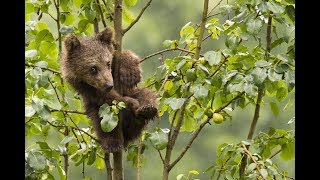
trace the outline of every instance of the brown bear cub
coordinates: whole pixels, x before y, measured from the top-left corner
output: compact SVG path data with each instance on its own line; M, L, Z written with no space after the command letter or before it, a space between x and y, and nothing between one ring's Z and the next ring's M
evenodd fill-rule
M145 88L138 88L137 85L141 79L141 72L139 64L140 58L132 52L128 50L123 51L120 55L114 56L113 37L113 30L108 28L93 37L84 37L79 39L75 36L70 34L65 38L64 43L65 48L62 53L61 60L61 66L63 78L81 95L85 110L86 115L92 120L93 128L97 135L104 150L111 152L119 151L129 143L134 140L139 136L149 120L154 118L157 114L156 94ZM116 137L115 133L115 129L110 132L103 132L100 123L101 119L98 114L100 106L106 103L111 105L113 100L125 102L126 107L123 111L123 141ZM113 75L113 62L117 61L120 67L119 72L121 89L123 89L123 96L118 93L114 88Z

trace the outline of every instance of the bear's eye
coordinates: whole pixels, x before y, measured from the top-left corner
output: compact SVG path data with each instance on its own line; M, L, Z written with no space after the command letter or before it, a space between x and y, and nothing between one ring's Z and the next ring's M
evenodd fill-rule
M108 69L111 69L111 63L109 62L107 62L107 65Z
M95 66L90 68L90 73L93 75L97 74L97 68Z

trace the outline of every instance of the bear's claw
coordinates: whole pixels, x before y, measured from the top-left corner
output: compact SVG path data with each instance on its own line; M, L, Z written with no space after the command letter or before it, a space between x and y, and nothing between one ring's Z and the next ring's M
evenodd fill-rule
M137 113L136 113L138 118L150 119L154 118L157 114L157 108L152 105L148 104L148 105L141 106L141 107L137 109Z

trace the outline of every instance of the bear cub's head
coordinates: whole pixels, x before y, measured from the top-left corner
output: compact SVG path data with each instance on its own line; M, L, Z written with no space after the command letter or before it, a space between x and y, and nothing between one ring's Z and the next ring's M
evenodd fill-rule
M85 83L93 87L98 90L103 91L110 91L113 87L113 81L111 67L113 56L114 51L113 44L113 29L108 28L93 37L88 37L78 38L70 33L65 39L64 44L65 47L62 53L61 64L62 75L71 85L76 86L77 83Z

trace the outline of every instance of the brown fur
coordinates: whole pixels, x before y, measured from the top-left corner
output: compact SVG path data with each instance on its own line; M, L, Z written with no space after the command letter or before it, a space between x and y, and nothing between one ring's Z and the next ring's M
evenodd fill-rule
M145 88L138 88L137 85L141 80L141 71L139 65L140 58L132 52L127 50L123 51L120 55L114 57L113 37L113 33L112 29L108 28L93 37L78 38L73 35L68 35L64 42L65 47L61 59L62 74L65 80L77 90L82 98L86 114L92 121L93 127L103 148L107 151L111 152L118 151L127 146L129 142L134 140L139 136L149 120L155 118L157 111L156 94ZM116 136L114 130L108 133L102 131L100 124L101 119L98 114L99 109L102 104L107 103L110 105L113 100L122 101L126 103L126 107L123 111L124 116L123 127L122 126L124 139L122 143ZM122 97L114 88L110 89L113 85L112 66L112 61L118 61L120 68L119 73L121 86L124 91ZM93 73L92 67L96 68L96 73Z

